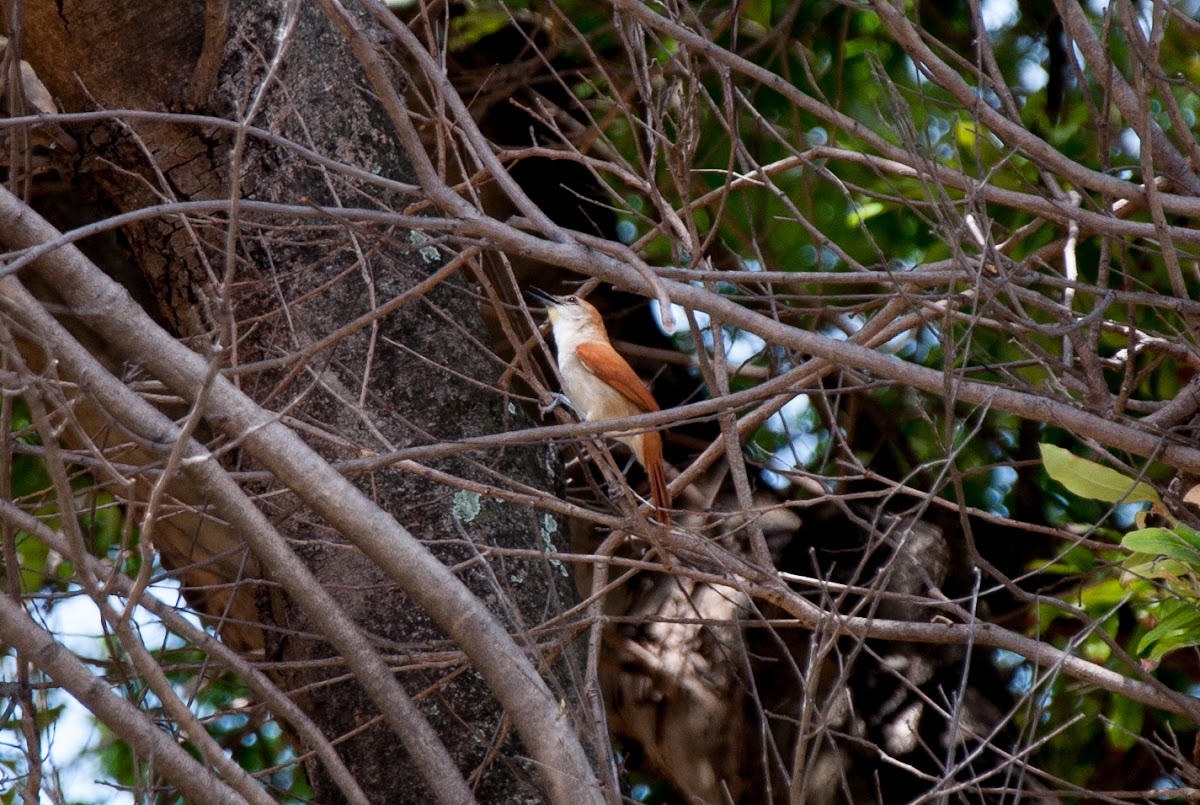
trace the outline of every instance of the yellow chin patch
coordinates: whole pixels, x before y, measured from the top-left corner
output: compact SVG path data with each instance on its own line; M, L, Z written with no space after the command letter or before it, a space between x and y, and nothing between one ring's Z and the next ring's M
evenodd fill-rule
M549 306L548 308L549 320L551 324L556 323L558 318L559 312L557 306Z

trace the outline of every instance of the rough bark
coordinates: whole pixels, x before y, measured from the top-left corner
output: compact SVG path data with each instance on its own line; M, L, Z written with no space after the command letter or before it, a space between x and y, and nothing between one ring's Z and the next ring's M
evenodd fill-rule
M37 0L25 4L21 51L68 112L121 108L196 113L246 122L339 162L404 182L407 164L344 42L311 4L302 4L294 22L281 3L192 4L112 2L101 5ZM163 319L201 351L232 343L231 364L244 366L297 353L427 278L441 259L420 234L393 229L369 231L340 224L239 215L235 230L225 215L201 220L159 216L124 227L124 233ZM485 339L465 278L457 278L309 357L240 376L242 388L304 429L311 443L329 459L522 427L522 412L485 387L505 369L477 345ZM80 126L78 178L83 193L103 193L124 213L160 202L239 198L294 204L396 208L413 201L327 170L289 148L249 136L241 150L231 129L185 122L136 119ZM265 584L234 534L186 517L156 536L165 565L184 568L213 555L202 571L184 571L185 583L223 591L192 598L206 613L229 617L222 636L243 650L262 650L267 661L296 663L281 676L331 739L361 729L377 714L357 686L320 662L331 653L285 596ZM481 562L487 547L540 548L546 525L541 515L390 470L359 479L362 488L451 565L462 563L461 577L516 629L536 624L560 606L563 578L544 562ZM259 486L264 508L343 607L401 661L415 661L425 651L450 649L439 630L365 557L270 483ZM466 775L480 768L476 795L483 801L534 801L539 796L494 702L479 677L450 655L448 670L410 671L402 679L411 693L426 692L422 705ZM376 723L338 746L345 760L373 802L426 801L427 792L386 730ZM553 484L554 457L548 448L526 448L433 464L437 469L487 483L492 472L541 489ZM317 802L335 802L339 797L317 769L312 779ZM232 254L232 300L223 300L220 284ZM202 505L177 488L179 499Z

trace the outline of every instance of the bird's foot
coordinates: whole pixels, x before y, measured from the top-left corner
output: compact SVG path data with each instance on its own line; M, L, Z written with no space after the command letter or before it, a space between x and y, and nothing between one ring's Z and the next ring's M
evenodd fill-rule
M550 392L550 402L539 405L539 413L543 416L547 415L561 405L569 409L574 410L573 406L565 394L558 392Z

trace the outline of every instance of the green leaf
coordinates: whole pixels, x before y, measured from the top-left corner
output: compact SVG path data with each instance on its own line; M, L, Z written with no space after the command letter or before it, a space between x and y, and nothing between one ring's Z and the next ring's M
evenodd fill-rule
M1135 553L1121 563L1122 571L1121 584L1128 586L1137 580L1158 579L1178 583L1187 577L1190 573L1190 566L1175 560L1168 559L1157 554Z
M1136 744L1144 723L1144 709L1142 705L1122 696L1112 696L1109 702L1107 714L1110 722L1106 726L1106 731L1110 741L1114 747L1127 750L1131 748Z
M1079 594L1079 603L1088 613L1096 614L1101 611L1124 604L1132 594L1116 579L1108 579L1083 588Z
M1163 502L1154 488L1143 482L1136 482L1116 471L1092 461L1077 456L1062 448L1046 443L1039 444L1044 467L1051 478L1064 486L1075 495L1108 503L1123 503L1146 502L1161 507Z
M1192 601L1176 599L1162 603L1162 611L1167 614L1160 619L1157 625L1143 636L1137 647L1137 654L1147 655L1149 660L1156 664L1169 652L1182 648L1200 645L1200 611Z
M869 202L856 206L846 215L846 226L852 227L857 225L884 212L886 209L883 204L876 202Z
M49 552L44 543L20 531L17 536L19 563L21 570L21 581L22 591L36 591L42 588L48 561Z
M1111 652L1111 648L1108 643L1098 637L1093 636L1086 639L1081 648L1081 654L1087 660L1095 664L1102 665L1110 658Z
M451 51L461 50L504 28L509 23L510 15L498 7L494 9L478 9L457 18L456 29L449 42L449 47Z
M1194 570L1200 572L1200 546L1194 538L1176 531L1163 528L1151 527L1128 533L1121 541L1121 545L1132 552L1166 557L1177 560L1189 566Z
M748 21L758 26L764 32L771 26L772 6L771 0L749 0L749 2L738 3L737 8L744 21Z
M1091 550L1083 546L1075 546L1059 557L1058 561L1048 564L1042 559L1032 560L1025 566L1028 571L1067 576L1083 575L1091 572L1097 564L1097 557Z

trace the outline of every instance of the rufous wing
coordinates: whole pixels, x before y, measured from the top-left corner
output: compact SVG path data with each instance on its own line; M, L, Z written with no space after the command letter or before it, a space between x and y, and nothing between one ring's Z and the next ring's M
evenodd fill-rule
M590 341L578 345L576 353L583 366L599 379L605 382L645 412L658 411L659 406L628 363L606 342ZM661 435L651 430L645 434L641 442L642 454L638 456L646 470L651 491L651 498L656 510L656 518L665 526L670 526L670 496L663 466Z
M639 407L643 412L658 411L659 407L653 397L626 361L607 343L599 341L589 341L577 345L576 354L585 368Z

